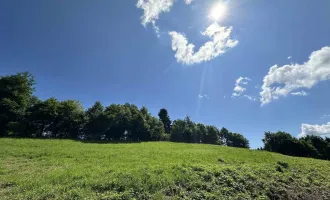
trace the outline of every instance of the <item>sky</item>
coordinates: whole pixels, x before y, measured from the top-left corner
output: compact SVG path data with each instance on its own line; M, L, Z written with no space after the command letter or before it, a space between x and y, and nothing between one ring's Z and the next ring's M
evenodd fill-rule
M33 74L37 82L35 95L44 100L51 97L55 97L60 100L73 99L80 100L86 109L99 99L105 106L115 103L133 103L140 107L145 105L153 115L157 115L160 108L166 108L172 120L190 116L194 121L226 128L233 132L241 133L249 140L252 148L263 146L262 139L265 131L285 131L297 137L311 134L325 136L330 134L330 22L330 1L326 0L268 0L253 1L247 0L114 0L69 0L48 1L40 0L2 0L0 6L0 75L6 75L24 71L28 71Z

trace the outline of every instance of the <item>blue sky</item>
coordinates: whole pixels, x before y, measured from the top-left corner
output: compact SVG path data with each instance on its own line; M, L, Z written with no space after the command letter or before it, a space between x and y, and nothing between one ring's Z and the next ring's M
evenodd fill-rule
M139 106L146 105L155 116L161 107L167 108L172 119L182 118L187 114L195 121L227 128L232 131L241 133L249 139L253 148L261 146L264 132L282 130L289 132L295 136L309 134L324 135L330 133L330 95L329 91L330 83L330 1L326 0L311 1L307 0L250 1L233 0L229 1L201 0L186 1L182 0L161 0L154 2L133 0L127 1L87 0L55 1L33 0L3 0L0 7L0 75L10 74L23 71L29 71L34 75L37 82L35 94L43 100L53 96L60 100L75 99L81 100L86 108L99 99L104 105L129 102ZM212 13L212 8L221 7Z

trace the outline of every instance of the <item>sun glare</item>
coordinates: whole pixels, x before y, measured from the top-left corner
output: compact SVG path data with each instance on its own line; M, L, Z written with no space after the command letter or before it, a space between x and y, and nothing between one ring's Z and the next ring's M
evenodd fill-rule
M227 5L225 3L221 2L219 2L212 6L212 7L209 14L209 18L215 21L219 21L223 19L226 15L227 11Z

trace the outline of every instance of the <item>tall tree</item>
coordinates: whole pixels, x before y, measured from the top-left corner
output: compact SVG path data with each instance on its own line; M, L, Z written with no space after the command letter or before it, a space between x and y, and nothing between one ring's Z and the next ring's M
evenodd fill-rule
M87 120L86 124L84 128L85 135L86 139L95 140L100 140L105 131L105 127L106 125L105 123L104 108L100 101L96 101L93 106L87 109L85 113Z
M17 135L21 134L22 128L20 128L22 122L26 114L26 111L30 103L34 89L33 86L35 83L33 76L27 72L22 72L24 73L19 73L12 75L0 77L0 136L4 136L13 134Z
M200 123L199 122L196 126L196 135L198 139L199 140L195 142L199 143L206 143L207 140L208 142L208 131L205 125Z
M171 122L170 118L168 114L168 111L164 108L160 109L160 110L158 114L159 118L162 122L164 124L164 128L166 133L170 133L171 129Z

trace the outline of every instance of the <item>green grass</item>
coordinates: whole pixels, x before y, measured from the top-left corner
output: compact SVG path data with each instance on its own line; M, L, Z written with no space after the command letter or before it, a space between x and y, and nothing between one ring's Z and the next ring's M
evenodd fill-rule
M172 143L166 142L154 142L123 144L101 144L85 143L66 140L0 139L0 199L281 199L330 199L330 162L313 159L291 157L268 152L218 146L214 145Z

